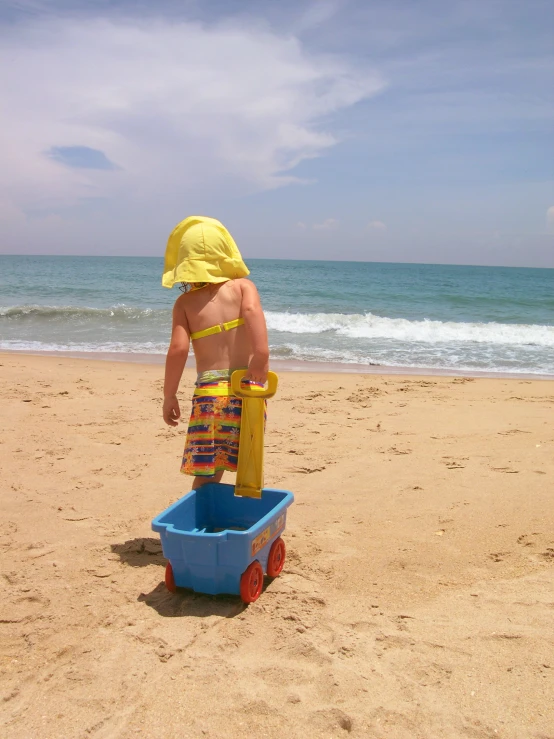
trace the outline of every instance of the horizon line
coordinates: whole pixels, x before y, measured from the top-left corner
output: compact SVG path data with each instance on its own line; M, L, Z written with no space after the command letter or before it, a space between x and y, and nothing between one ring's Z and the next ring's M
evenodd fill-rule
M347 259L338 260L328 259L303 259L272 257L253 257L243 256L244 261L270 261L312 263L331 263L378 264L424 266L472 267L483 268L524 269L537 269L554 270L554 265L547 266L514 265L435 262L367 260ZM117 255L95 254L10 254L0 253L0 257L9 257L24 258L28 257L51 258L83 258L106 259L157 259L163 261L163 255L158 256L152 255Z

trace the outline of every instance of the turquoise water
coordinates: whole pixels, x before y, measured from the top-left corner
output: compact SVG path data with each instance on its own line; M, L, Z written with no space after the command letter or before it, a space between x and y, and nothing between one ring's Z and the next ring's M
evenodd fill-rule
M259 288L266 314L273 357L292 360L452 370L554 374L554 270L406 264L248 260L251 276ZM179 292L161 288L162 258L0 256L0 348L17 350L146 353L165 353L171 324L171 307Z

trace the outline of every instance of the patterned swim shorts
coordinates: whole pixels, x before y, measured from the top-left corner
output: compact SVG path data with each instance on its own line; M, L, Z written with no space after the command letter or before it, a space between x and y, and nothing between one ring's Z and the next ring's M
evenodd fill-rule
M221 471L235 472L237 468L242 406L242 400L232 395L210 395L205 392L212 388L229 387L231 370L218 370L200 373L195 386L204 393L200 396L193 396L192 407L181 468L181 473L197 476L212 476Z

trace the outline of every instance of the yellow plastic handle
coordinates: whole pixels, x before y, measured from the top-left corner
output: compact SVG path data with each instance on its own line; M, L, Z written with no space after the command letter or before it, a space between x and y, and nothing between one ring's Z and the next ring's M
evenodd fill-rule
M256 398L265 399L273 397L276 393L278 385L278 375L270 370L267 377L267 388L260 387L253 385L248 385L244 386L240 383L247 373L247 370L235 370L231 377L231 390L235 396L243 398Z

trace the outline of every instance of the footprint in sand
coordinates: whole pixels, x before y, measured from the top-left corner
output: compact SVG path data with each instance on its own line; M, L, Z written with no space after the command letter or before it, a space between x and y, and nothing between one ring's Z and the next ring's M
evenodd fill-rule
M459 460L454 458L448 457L443 457L444 463L448 469L460 469L465 468L465 465L461 464L461 461L467 461L469 458L462 458Z
M496 553L491 553L487 556L495 562L500 562L504 561L505 558L511 554L508 552L498 552Z

